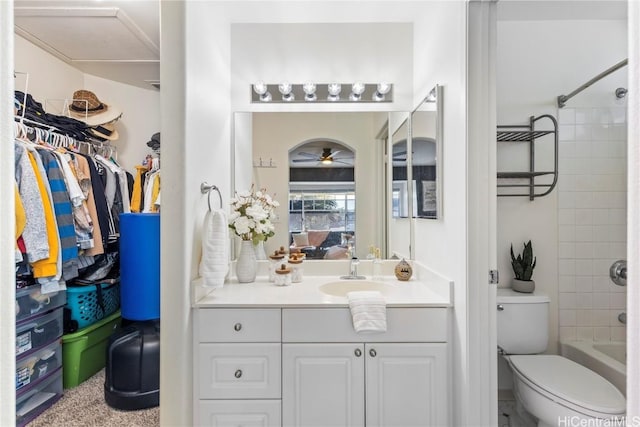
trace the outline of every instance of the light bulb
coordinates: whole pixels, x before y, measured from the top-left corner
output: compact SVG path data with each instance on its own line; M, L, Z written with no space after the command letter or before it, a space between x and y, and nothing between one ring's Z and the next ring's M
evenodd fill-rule
M254 82L253 88L255 92L259 95L260 99L260 101L264 102L268 102L272 99L271 95L268 91L268 87L267 86L264 82L260 81L255 83Z
M305 83L303 86L303 90L305 93L305 100L308 101L316 101L317 97L315 93L316 91L316 85L313 83Z
M378 92L383 95L387 94L389 91L391 87L391 85L387 83L383 82L377 85L377 92Z
M360 82L352 83L352 87L350 96L350 100L353 101L359 101L361 98L362 93L365 91L365 86L364 84Z
M292 101L294 100L294 96L292 92L292 86L291 84L287 82L282 82L278 87L279 91L282 95L282 100L288 102Z
M373 95L372 99L377 102L383 101L385 99L385 95L390 91L391 87L391 85L387 83L379 83L377 86L376 90Z
M330 101L335 101L339 100L339 95L341 91L341 85L338 83L332 83L328 85L327 89L329 94L328 99Z

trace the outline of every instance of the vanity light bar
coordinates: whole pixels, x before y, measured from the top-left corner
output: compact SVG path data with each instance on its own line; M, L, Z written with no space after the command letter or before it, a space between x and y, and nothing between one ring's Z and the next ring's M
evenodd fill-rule
M360 82L348 83L315 83L293 84L286 82L275 84L266 84L262 82L257 82L251 85L251 103L258 103L370 103L393 102L393 85L388 83L364 83Z

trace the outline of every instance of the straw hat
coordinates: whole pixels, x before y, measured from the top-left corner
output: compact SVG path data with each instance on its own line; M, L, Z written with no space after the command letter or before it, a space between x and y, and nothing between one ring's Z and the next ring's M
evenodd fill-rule
M101 139L112 141L118 140L119 136L118 132L115 128L115 124L117 120L89 128L89 132L94 136Z
M93 92L86 90L78 90L74 92L72 102L69 108L70 116L84 122L91 127L111 122L118 119L123 114L118 108L102 103L99 99Z

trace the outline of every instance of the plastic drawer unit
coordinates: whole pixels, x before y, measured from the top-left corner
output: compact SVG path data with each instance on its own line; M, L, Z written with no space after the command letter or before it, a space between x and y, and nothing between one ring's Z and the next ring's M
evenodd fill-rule
M63 308L60 307L55 310L44 315L26 320L21 322L16 325L16 356L19 357L24 354L28 354L46 346L57 340L62 336L63 330Z
M63 393L62 382L62 369L58 368L57 370L51 373L42 381L28 385L19 391L16 396L16 426L21 427L30 422L61 398Z
M23 388L31 384L36 384L40 382L50 374L62 366L62 348L59 340L56 341L36 351L20 357L16 360L16 390L19 391Z
M41 285L33 285L20 289L16 289L16 322L21 322L40 315L49 311L53 310L66 304L66 292L62 291L46 294L41 294Z

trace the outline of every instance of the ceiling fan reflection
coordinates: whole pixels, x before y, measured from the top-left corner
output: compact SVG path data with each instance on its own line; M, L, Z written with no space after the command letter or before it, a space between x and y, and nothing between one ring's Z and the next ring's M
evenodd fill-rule
M343 160L352 159L354 155L348 156L335 157L342 151L338 150L334 152L331 151L331 148L324 148L321 154L315 154L304 152L300 152L296 154L300 156L307 158L303 159L294 159L291 161L295 163L308 162L318 162L324 164L340 163L348 165L352 165L352 163L343 161Z

